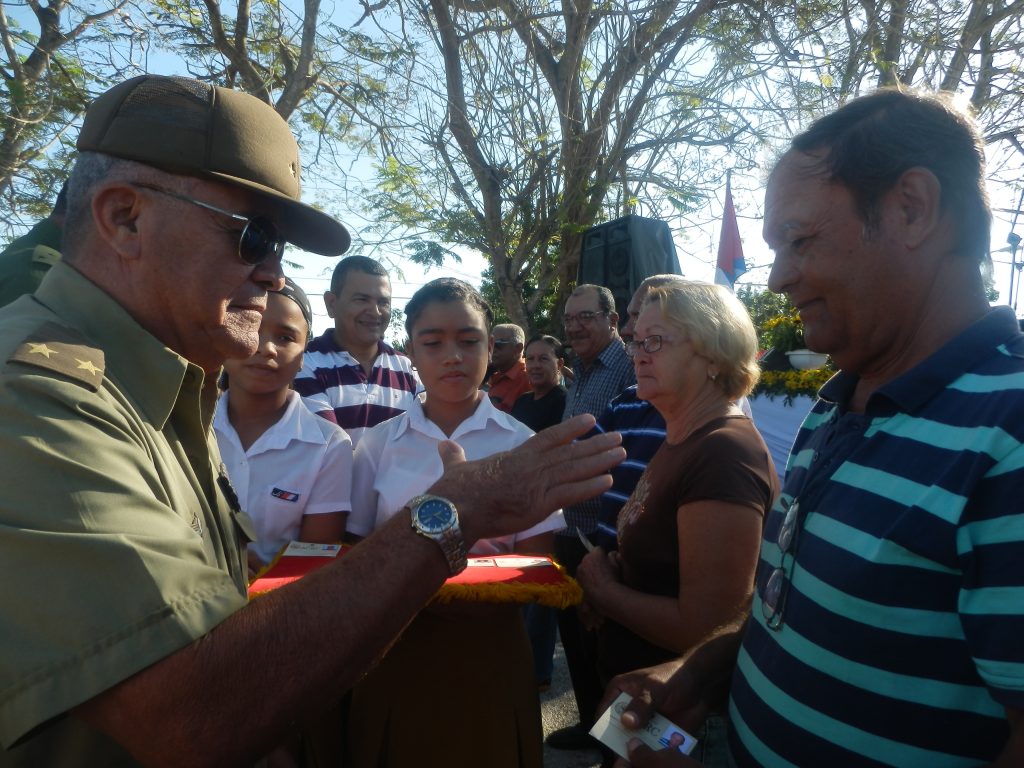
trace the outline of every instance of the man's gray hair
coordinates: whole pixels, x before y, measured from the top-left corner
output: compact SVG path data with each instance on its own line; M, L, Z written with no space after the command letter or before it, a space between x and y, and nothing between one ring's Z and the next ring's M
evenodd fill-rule
M92 215L91 208L94 188L99 184L109 179L130 176L144 178L151 177L157 172L151 167L131 160L127 160L96 152L82 152L78 156L67 181L67 209L64 227L63 242L67 251L67 244L73 244L80 241L87 230Z
M504 323L493 326L492 332L500 330L508 332L512 335L513 340L516 344L525 345L525 334L522 328L516 324L508 323Z

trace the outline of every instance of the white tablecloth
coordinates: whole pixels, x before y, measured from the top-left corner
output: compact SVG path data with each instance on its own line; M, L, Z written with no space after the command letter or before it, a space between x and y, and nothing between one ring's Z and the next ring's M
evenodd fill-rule
M777 396L773 399L764 395L748 398L755 425L760 432L770 452L781 481L784 475L790 449L800 426L816 399L809 396L797 396L792 399L792 405L786 405L784 396Z

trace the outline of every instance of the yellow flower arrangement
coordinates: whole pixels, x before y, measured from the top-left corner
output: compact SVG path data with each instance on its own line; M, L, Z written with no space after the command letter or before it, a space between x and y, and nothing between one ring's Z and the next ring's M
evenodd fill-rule
M765 395L771 398L778 396L784 396L788 405L795 396L803 395L816 396L818 390L835 372L830 364L822 368L810 370L763 371L752 395Z
M761 334L762 341L766 348L774 348L782 353L805 347L803 332L803 324L796 309L791 307L786 313L775 316L764 322Z

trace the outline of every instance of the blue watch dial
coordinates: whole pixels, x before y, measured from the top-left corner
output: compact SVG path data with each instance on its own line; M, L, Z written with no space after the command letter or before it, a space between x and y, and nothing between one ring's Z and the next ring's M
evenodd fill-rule
M431 532L439 532L449 527L453 519L453 512L449 505L438 499L429 499L418 507L417 517L421 526Z

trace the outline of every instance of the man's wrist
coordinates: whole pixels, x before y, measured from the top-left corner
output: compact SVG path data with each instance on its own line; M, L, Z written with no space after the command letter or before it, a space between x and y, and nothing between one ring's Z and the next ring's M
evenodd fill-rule
M411 528L419 535L431 540L439 546L449 566L450 575L455 575L464 570L467 564L467 550L460 525L458 509L452 501L438 495L427 493L411 499L406 508L409 509Z

